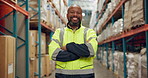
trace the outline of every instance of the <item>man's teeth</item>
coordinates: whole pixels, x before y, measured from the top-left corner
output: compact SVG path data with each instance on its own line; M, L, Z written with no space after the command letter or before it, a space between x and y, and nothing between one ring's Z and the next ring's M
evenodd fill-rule
M73 18L73 20L77 20L77 18Z

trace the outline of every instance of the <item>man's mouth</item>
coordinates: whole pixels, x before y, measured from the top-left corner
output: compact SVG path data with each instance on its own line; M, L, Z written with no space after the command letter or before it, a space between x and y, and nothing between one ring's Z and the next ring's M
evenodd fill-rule
M75 17L71 18L75 21L77 21L79 19Z
M70 26L79 26L81 22L80 19L81 18L75 17L71 17L68 23L69 23Z
M79 18L77 17L71 17L71 21L73 21L75 23L79 21Z

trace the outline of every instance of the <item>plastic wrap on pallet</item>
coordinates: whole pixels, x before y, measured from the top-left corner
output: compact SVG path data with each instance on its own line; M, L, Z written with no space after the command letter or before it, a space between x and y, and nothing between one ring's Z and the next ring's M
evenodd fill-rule
M140 25L145 23L144 18L144 5L143 1L145 0L132 0L131 8L132 8L132 26L136 27L134 26L139 25ZM132 7L133 5L135 7Z
M100 13L103 7L104 2L105 4L105 0L99 0L98 6L98 10Z
M48 11L47 8L47 0L41 0L41 20L45 20L43 21L47 22Z
M137 54L132 53L128 53L127 56L127 63L126 68L127 66L127 72L128 78L138 78L138 63L134 61L135 55ZM139 58L138 56L137 58Z
M123 30L123 19L118 19L114 24L113 26L114 30L113 31L113 35L115 35L120 34Z
M107 60L106 58L107 56L107 52L105 51L104 50L103 55L104 55L102 61L103 65L106 66L107 66L107 62L106 64Z
M132 11L131 4L131 0L129 0L125 3L125 7L124 12L125 10L124 19L124 30L130 29L132 25L131 21L132 23L132 13L131 9Z

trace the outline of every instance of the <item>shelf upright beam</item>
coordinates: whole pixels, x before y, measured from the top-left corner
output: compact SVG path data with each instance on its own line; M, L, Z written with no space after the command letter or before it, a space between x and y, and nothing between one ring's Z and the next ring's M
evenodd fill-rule
M99 54L99 48L102 46L98 45L98 49L96 53L97 60L101 60L100 59L101 56L97 55Z
M25 28L26 34L25 33L26 37L25 36L26 39L26 43L25 41L26 47L26 78L29 78L30 76L29 71L30 73L29 62L29 52L30 54L29 49L29 18L26 17L25 22L26 28L25 26L26 30ZM29 5L28 0L26 0L25 5L26 3L26 11L29 11Z
M144 1L145 5L144 3L145 7L144 5L145 11L145 23L148 24L148 0L144 0L145 2ZM146 47L147 59L147 68L148 66L148 31L146 31ZM147 76L148 74L148 67L147 69Z
M125 38L122 38L123 48L123 53L124 65L124 78L127 78L127 73L126 60L127 60L126 55L126 42ZM124 3L122 6L122 14L123 24L123 28L124 26Z
M109 69L109 67L108 60L109 62L108 57L109 54L108 49L108 43L105 44L106 46L105 45L106 49L106 59L107 69Z
M123 51L124 55L123 53L124 65L124 78L127 78L127 73L126 62L127 58L126 57L126 43L125 38L122 38L123 47Z
M146 31L146 49L147 61L147 68L148 66L148 31ZM147 76L148 74L148 67L147 69Z
M113 40L112 43L112 70L114 73L114 56L115 48L115 44ZM111 18L112 23L112 27L114 23L114 17Z
M102 54L101 59L103 62L104 58L103 60L104 52L105 44L103 44L102 47Z
M114 73L114 58L115 48L115 44L113 40L112 43L112 70Z
M42 1L38 0L38 48L39 46L38 51L38 58L39 56L38 65L39 65L38 68L39 72L38 70L39 73L38 78L41 78L41 23L40 25L41 21L40 23L41 17L41 10L40 5L41 7L41 2Z
M16 49L15 47L16 51L15 50L16 54L15 52L16 56L15 54L16 59L15 57L16 62L15 67L16 65L15 71L16 69L15 73L15 77L17 73L17 69L18 65L17 67L18 63L17 65L18 61L18 55L17 44L18 46L17 42L18 44L17 40L17 11L15 10L13 10L13 37L15 37L16 39Z

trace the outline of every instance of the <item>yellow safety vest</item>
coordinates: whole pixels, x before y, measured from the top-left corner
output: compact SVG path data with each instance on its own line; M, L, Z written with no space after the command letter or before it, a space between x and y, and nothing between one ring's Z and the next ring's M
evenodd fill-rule
M95 56L94 55L96 54L97 48L96 34L94 30L93 29L89 29L83 26L80 27L80 28L75 31L72 30L67 27L63 29L57 29L54 34L52 38L53 39L49 45L49 53L51 60L52 58L54 53L54 56L58 54L58 53L61 49L59 48L62 46L64 46L69 43L74 42L78 44L83 44L85 43L87 45L90 52L90 57L80 57L79 59L72 61L64 62L56 61L56 73L67 74L88 74L93 73L93 60Z

